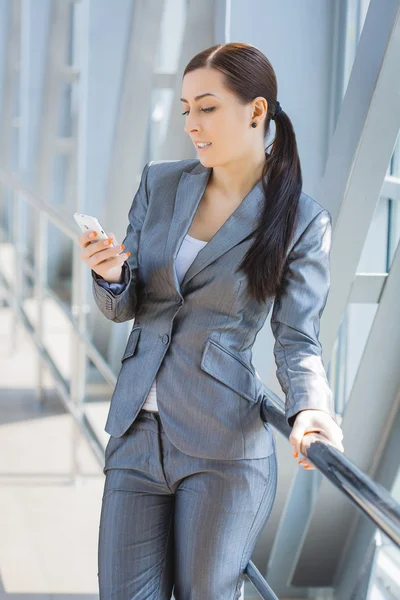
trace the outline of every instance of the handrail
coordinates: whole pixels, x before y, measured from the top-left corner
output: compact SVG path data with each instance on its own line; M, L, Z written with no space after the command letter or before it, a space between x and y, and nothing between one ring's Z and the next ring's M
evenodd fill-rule
M251 582L254 587L260 595L263 600L279 600L278 598L260 572L251 560L250 560L245 569L245 574Z
M400 506L383 486L375 482L333 446L319 441L314 441L307 450L307 457L329 481L335 485L338 489L382 531L400 548ZM286 422L284 404L277 395L264 386L264 394L262 400L261 412L263 420L268 422L274 427L288 440L292 429ZM252 561L250 560L245 570L245 574L264 600L278 600L276 596Z
M77 428L85 438L92 449L100 467L104 465L104 446L98 434L91 424L86 415L81 402L74 401L72 386L63 377L44 345L42 339L36 335L35 327L28 315L19 296L17 289L13 289L10 283L0 271L0 280L12 301L11 303L15 316L20 318L41 359L42 364L46 365L56 389L65 408L71 415ZM36 286L40 284L46 296L52 299L63 313L73 332L76 346L82 348L86 355L93 363L110 387L115 387L117 378L110 367L86 333L79 325L80 315L88 312L89 306L83 303L72 303L71 309L66 308L60 301L45 281L36 279L34 270L26 261L21 261L19 273L32 279ZM78 240L79 234L58 210L42 200L38 195L20 181L17 175L0 166L0 183L17 194L32 206L38 213L46 215L48 220L74 242L74 249L75 257L79 252ZM75 276L72 284L80 291L76 296L81 297L81 277ZM78 270L86 269L81 261L77 261ZM18 211L16 211L15 222L19 219ZM16 244L15 239L9 243Z
M0 182L9 187L15 192L20 194L35 208L46 215L49 220L78 246L79 234L74 226L65 222L65 217L57 210L42 200L26 186L20 183L17 177L5 169L0 167ZM64 315L73 329L75 334L85 346L87 355L104 378L111 387L115 387L117 378L91 340L83 333L79 329L77 321L77 315L80 311L73 305L71 310L66 309L64 305L50 287L45 282L44 286L46 293L57 305ZM21 267L25 275L28 275L34 282L35 272L28 263L24 262ZM18 305L20 312L22 318L28 319L22 306ZM81 310L88 311L89 306L83 306ZM3 276L3 284L9 287ZM29 333L31 333L33 328L29 326Z
M40 199L34 192L25 185L21 183L16 175L4 168L0 167L0 182L4 185L9 187L16 193L21 195L36 209L43 213L45 213L47 218L60 230L71 239L78 243L79 237L79 232L70 223L65 221L65 218L59 211L49 204Z
M400 506L390 494L382 485L375 482L363 472L342 453L333 446L319 441L314 441L307 450L307 457L329 481L335 485L338 489L382 531L400 548ZM283 435L288 439L290 434L291 430L285 419L285 410L282 401L274 394L264 386L264 392L262 408L262 418L270 423Z

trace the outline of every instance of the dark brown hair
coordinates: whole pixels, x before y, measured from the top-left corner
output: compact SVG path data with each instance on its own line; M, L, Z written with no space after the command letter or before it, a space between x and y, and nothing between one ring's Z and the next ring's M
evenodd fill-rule
M266 159L262 174L262 183L265 194L265 203L256 229L253 235L255 239L239 266L248 276L250 292L258 302L265 302L268 296L276 296L282 283L285 265L285 255L293 234L297 214L298 202L302 188L302 178L295 134L291 120L283 109L275 118L276 132L273 142L266 147ZM214 68L223 74L225 87L233 92L244 105L261 95L268 102L268 113L264 123L264 139L269 133L271 117L275 112L277 97L277 86L276 75L270 62L262 52L254 46L244 43L233 42L212 46L195 55L185 68L183 77L189 72L199 68ZM271 147L271 154L267 152Z

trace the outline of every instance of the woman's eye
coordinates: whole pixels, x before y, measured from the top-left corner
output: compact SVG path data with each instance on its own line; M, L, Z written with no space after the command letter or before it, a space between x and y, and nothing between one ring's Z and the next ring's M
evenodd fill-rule
M216 107L208 107L210 108L199 109L205 112L211 112ZM189 113L189 111L185 111L185 112L181 114L184 115L185 115Z

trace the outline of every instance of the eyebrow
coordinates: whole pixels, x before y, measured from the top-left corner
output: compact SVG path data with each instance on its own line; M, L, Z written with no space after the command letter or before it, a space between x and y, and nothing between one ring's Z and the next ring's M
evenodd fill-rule
M211 96L219 98L215 94L209 93L208 92L203 94L202 94L195 97L194 100L197 101L206 96ZM188 102L186 99L182 98L179 99L183 102L189 103Z

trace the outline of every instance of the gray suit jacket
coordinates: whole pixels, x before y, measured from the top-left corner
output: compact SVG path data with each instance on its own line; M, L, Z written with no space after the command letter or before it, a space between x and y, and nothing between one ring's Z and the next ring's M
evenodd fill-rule
M252 346L272 306L271 325L275 340L274 352L278 379L286 398L286 418L291 426L296 413L311 408L325 410L335 420L332 392L329 387L322 359L319 339L320 317L325 306L330 285L329 262L331 235L331 217L328 211L303 192L300 198L300 214L292 244L288 250L285 292L278 301L271 297L263 304L258 303L249 295L247 277L243 272L235 273L235 269L252 243L250 237L256 226L256 218L265 200L261 180L257 183L229 218L198 254L179 286L174 267L174 260L191 223L212 171L196 159L149 162L144 168L140 184L129 211L129 222L123 244L131 253L125 264L123 284L107 284L92 270L94 299L105 317L116 322L134 321L121 362L121 367L112 397L105 429L111 436L120 437L126 432L140 411L156 375L158 407L166 434L177 448L191 456L221 459L264 458L274 451L272 427L262 416L263 385L252 363Z

